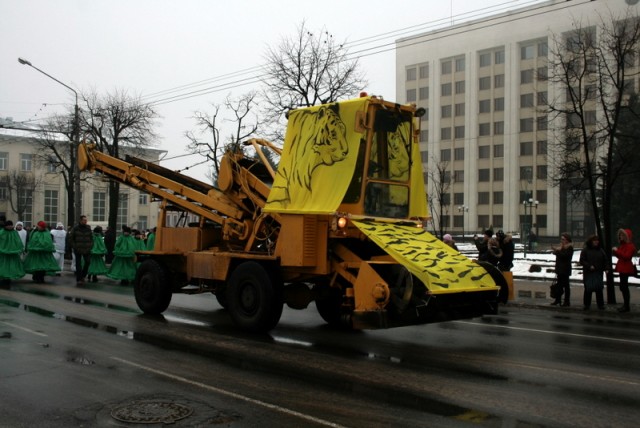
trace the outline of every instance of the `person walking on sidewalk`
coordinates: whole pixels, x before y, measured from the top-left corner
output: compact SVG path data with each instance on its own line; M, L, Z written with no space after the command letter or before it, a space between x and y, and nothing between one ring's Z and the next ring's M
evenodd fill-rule
M603 310L604 306L603 289L604 289L603 274L607 268L607 257L600 245L600 238L596 235L592 235L587 240L580 254L580 264L583 268L583 276L584 294L583 298L584 310L589 310L591 305L592 295L595 291L596 297L596 302L599 310Z
M69 242L75 257L75 272L77 285L84 285L84 281L88 273L91 260L91 251L93 247L93 233L90 226L87 223L87 217L83 214L80 218L79 223L71 230Z
M614 271L619 273L619 285L623 298L623 306L618 309L619 312L630 312L630 294L628 286L628 280L630 276L635 274L635 266L633 265L632 258L636 254L636 249L632 241L632 233L630 229L619 229L618 232L619 247L613 247L613 255L618 258Z
M560 305L562 296L564 293L564 302L562 302L562 306L570 306L570 283L569 279L572 272L572 259L574 250L571 237L568 233L565 232L561 234L560 246L552 246L551 248L553 253L556 257L555 264L555 270L557 277L557 284L563 292L556 297L552 305Z

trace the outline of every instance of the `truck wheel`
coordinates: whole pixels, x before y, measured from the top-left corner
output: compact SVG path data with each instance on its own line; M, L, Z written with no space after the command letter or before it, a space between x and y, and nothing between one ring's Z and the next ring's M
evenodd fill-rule
M508 292L509 294L508 284L501 271L497 268L491 264L487 262L478 262L490 275L496 284L500 289L498 297L498 303L507 303L508 299Z
M282 285L276 278L268 273L263 266L256 262L244 262L235 268L228 281L226 292L226 298L229 311L234 323L243 329L253 332L268 332L276 326L281 316L283 308Z
M137 271L134 286L134 292L136 301L140 309L146 314L160 314L166 310L170 303L172 295L169 281L170 277L169 273L164 269L162 265L155 260L151 259L146 259L140 266Z
M322 291L322 296L315 300L316 307L318 312L325 322L333 326L341 326L342 310L341 312L342 302L342 293L340 289L331 287L327 287L327 289Z
M215 294L217 301L223 309L227 309L228 305L227 297L226 295L226 291L220 290L215 293Z

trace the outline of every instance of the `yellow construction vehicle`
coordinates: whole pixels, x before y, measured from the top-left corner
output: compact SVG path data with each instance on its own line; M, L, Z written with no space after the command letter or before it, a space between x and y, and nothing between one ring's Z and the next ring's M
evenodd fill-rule
M137 158L118 159L99 152L93 144L80 144L78 159L80 169L97 173L150 194L161 201L154 251L137 251L139 266L134 285L136 302L143 312L156 315L166 310L174 293L213 293L238 326L250 331L269 331L278 324L284 304L296 309L304 309L313 301L325 322L352 328L384 328L480 316L494 313L508 291L504 277L492 266L471 261L426 231L422 222L427 219L426 196L418 143L420 110L412 105L400 105L375 97L364 96L357 99L290 111L283 149L264 140L252 139L244 143L255 148L255 156L229 151L221 159L216 187ZM166 213L174 210L197 215L200 222L167 227ZM281 157L277 169L272 168L262 148L271 149Z

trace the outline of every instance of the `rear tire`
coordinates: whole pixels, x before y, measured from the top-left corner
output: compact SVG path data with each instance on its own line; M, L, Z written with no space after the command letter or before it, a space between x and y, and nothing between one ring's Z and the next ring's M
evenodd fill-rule
M335 327L342 326L342 293L340 289L332 287L326 286L326 289L321 291L322 295L314 301L318 312L324 321L328 324Z
M498 268L487 262L478 262L489 274L500 289L497 301L500 303L507 303L508 299L509 291L508 284L503 274Z
M276 326L280 319L283 308L283 288L282 284L275 275L270 275L260 263L250 261L242 263L236 267L229 278L226 290L226 298L229 312L234 323L246 331L262 333L270 331Z
M146 314L158 315L165 311L169 305L172 297L170 279L171 275L167 271L160 263L152 259L146 259L140 266L137 271L134 286L134 292L136 301L140 309Z

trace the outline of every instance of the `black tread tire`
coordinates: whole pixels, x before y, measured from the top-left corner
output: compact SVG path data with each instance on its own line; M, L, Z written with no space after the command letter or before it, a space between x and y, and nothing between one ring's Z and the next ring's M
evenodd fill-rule
M323 290L323 296L315 300L316 309L324 321L331 326L338 327L342 325L342 312L341 308L342 304L342 293L340 289L327 286L328 290Z
M158 262L152 259L146 259L140 266L137 271L134 286L134 295L139 308L146 314L157 315L165 311L168 307L171 301L172 296L169 272Z
M256 262L250 261L241 264L236 267L229 278L226 290L226 298L229 312L234 323L241 328L250 332L261 333L267 332L273 329L279 321L283 310L283 287L276 275L270 275L262 265Z
M498 268L491 264L487 262L483 261L484 262L478 262L490 275L496 284L500 289L498 297L498 302L503 304L507 303L508 299L509 290L507 281L502 273Z
M228 307L228 302L226 292L226 290L220 290L215 293L215 296L217 300L217 301L223 309L227 309Z

